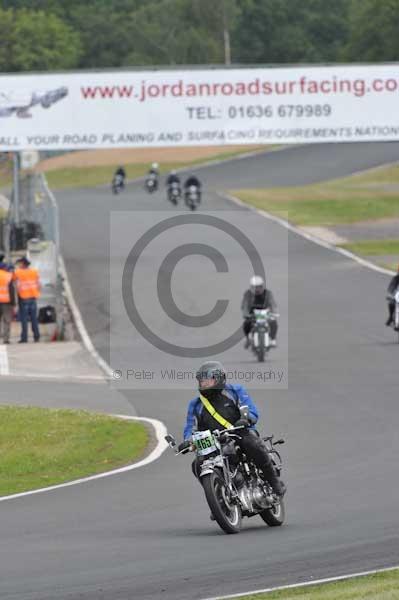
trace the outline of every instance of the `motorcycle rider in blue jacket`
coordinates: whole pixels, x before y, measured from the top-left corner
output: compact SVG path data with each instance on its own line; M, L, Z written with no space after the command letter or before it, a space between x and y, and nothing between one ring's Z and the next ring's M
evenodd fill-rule
M203 364L197 372L196 376L200 394L205 397L216 412L236 427L240 426L244 428L235 432L240 436L239 443L243 451L256 465L262 472L265 479L271 486L275 494L280 497L284 495L286 488L283 482L277 476L266 446L255 428L259 415L258 410L253 401L243 386L236 384L226 384L226 371L221 363L216 361L210 361ZM179 452L190 447L192 432L199 431L221 429L221 425L207 409L198 395L190 401L184 431L184 440L179 446ZM242 406L248 406L248 417L244 419L239 411ZM198 458L192 465L194 475L198 477Z

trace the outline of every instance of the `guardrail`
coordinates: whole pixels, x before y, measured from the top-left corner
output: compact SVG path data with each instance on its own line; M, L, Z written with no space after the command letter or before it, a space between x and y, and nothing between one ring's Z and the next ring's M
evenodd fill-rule
M27 254L32 265L39 270L42 286L42 291L38 303L39 312L42 307L54 307L56 314L56 322L48 325L48 336L52 339L64 339L66 324L69 320L69 313L63 290L63 282L60 265L59 214L56 200L47 183L45 176L40 173L28 172L19 182L19 196L17 210L12 193L9 213L3 228L3 244L7 255L14 260L23 254Z

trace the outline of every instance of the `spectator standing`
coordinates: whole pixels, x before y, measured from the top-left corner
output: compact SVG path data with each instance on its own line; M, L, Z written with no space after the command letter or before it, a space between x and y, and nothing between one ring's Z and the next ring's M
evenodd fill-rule
M7 264L3 262L4 258L4 255L0 255L0 316L1 334L3 338L3 344L10 344L10 331L13 314L13 310L15 305L15 291L13 281L13 274L10 272Z
M40 295L40 291L41 287L39 275L37 269L30 267L30 262L25 256L17 261L14 275L19 303L19 311L21 323L21 338L18 343L27 343L28 339L28 322L30 318L34 341L39 343L40 337L37 310L37 299Z

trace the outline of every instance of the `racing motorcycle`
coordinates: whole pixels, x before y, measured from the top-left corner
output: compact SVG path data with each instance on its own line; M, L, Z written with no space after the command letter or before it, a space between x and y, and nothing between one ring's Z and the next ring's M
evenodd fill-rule
M250 333L250 347L251 349L257 357L259 362L264 362L266 355L270 348L270 321L276 319L279 315L276 313L272 313L270 309L254 309L251 316L253 321L252 327Z
M271 487L261 476L260 471L253 462L249 461L236 441L239 437L236 432L244 427L240 426L222 430L207 431L198 431L193 434L191 447L180 452L176 451L176 442L173 436L168 435L164 438L177 455L193 451L199 460L200 466L199 476L211 514L211 518L216 521L222 530L228 534L240 533L243 517L251 517L259 515L264 522L271 527L281 526L285 518L285 507L283 499L275 495ZM282 458L274 446L285 443L283 439L274 441L274 435L263 438L267 446L276 472L280 476L282 465ZM244 410L248 411L248 407L240 407L240 413Z
M181 196L181 189L180 185L177 181L173 181L168 187L167 192L168 199L172 204L177 205L179 200Z
M145 187L148 192L151 193L155 192L158 188L158 179L155 173L150 173L147 177L145 181Z
M124 186L124 180L122 176L123 175L117 174L113 177L112 184L112 190L114 194L117 194L123 190Z
M185 192L185 202L188 207L193 211L195 210L200 203L201 199L201 194L200 189L196 186L191 184Z
M387 300L391 302L394 301L395 303L394 317L393 321L392 326L397 333L398 335L398 344L399 342L399 288L398 288L393 295L391 295L387 296Z

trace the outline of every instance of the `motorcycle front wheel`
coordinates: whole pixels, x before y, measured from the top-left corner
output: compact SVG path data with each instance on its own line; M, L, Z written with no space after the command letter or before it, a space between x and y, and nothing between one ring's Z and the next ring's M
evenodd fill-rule
M258 362L264 362L265 360L266 349L265 348L265 337L264 333L260 333L259 336L259 346L257 349L257 354Z
M210 509L216 521L223 531L229 534L239 533L241 528L242 515L241 510L238 504L231 502L229 495L229 491L222 475L216 472L205 475L200 479L204 488L206 499Z

